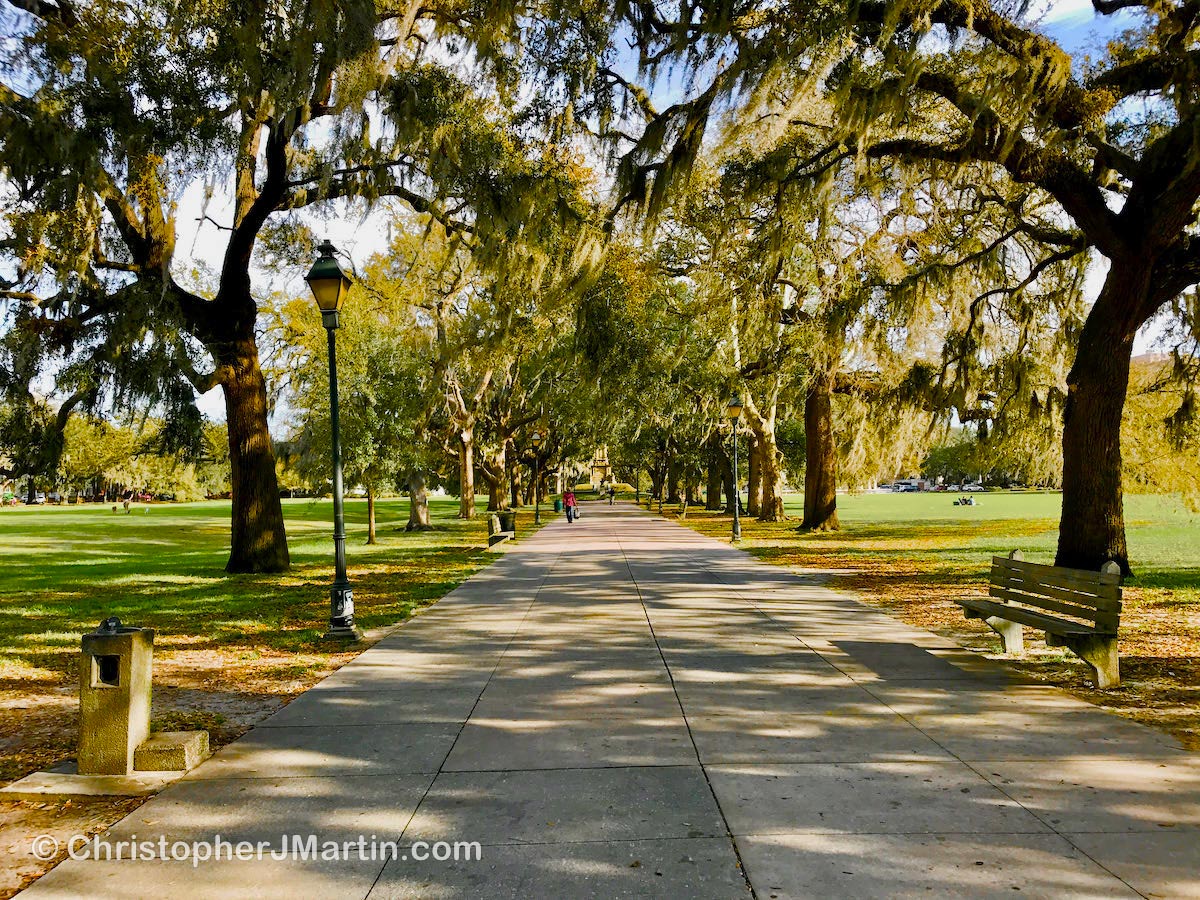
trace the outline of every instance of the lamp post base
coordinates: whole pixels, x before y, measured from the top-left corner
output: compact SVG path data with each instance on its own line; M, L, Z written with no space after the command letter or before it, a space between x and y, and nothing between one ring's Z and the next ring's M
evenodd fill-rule
M363 630L354 623L353 593L348 583L341 578L330 589L331 613L328 631L322 636L322 640L355 641L363 639Z
M328 631L322 635L321 640L326 641L351 642L359 641L363 639L364 634L361 628L356 625L342 626L335 626L331 625Z

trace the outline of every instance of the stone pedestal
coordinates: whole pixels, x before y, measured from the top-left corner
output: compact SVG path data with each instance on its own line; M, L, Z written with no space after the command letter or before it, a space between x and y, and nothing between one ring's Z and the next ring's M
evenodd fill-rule
M134 770L134 752L149 735L152 662L154 630L125 627L114 617L102 623L99 629L83 636L80 666L80 734L78 754L78 772L84 775L130 775Z

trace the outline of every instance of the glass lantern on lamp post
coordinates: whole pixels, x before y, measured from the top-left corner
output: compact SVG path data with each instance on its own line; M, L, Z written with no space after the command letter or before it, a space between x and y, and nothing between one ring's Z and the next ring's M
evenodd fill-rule
M335 258L336 248L326 239L318 247L319 255L306 277L321 313L328 340L334 517L335 578L330 590L331 614L326 639L359 640L363 634L354 621L353 593L346 573L345 534L344 519L335 333L339 325L339 313L351 284L350 278L342 271Z
M737 429L743 407L740 399L736 394L728 401L726 412L731 423L732 447L733 495L731 499L733 510L733 515L731 541L735 543L740 542L741 538L740 513L740 496Z

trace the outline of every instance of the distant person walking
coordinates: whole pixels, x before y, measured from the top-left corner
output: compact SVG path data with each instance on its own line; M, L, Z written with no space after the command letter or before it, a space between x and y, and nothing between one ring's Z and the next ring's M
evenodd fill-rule
M608 487L608 497L610 506L614 505L615 495L616 491L615 486L611 481Z
M576 517L577 511L577 501L573 490L568 488L564 493L563 500L568 523L573 523Z

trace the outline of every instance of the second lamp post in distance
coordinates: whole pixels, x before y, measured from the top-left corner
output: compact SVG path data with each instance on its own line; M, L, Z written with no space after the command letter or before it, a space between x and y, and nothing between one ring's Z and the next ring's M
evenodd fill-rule
M730 501L732 505L733 515L731 541L735 543L741 541L740 512L740 496L737 429L743 406L739 396L735 394L727 403L727 415L731 422L733 491Z
M534 431L531 437L531 441L534 449L534 475L533 486L535 501L535 526L540 525L540 501L539 478L539 452L543 437L541 431Z

